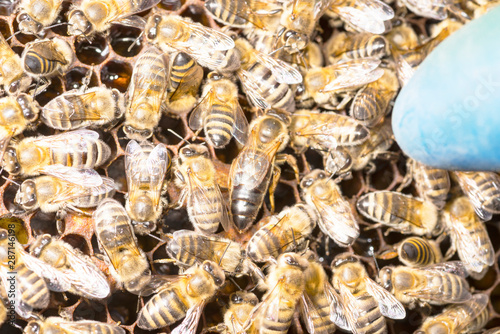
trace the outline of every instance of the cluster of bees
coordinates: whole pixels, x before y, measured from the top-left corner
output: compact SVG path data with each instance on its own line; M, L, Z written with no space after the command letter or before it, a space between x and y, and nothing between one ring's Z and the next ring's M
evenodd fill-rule
M51 292L67 292L92 300L105 300L117 288L142 297L150 296L138 313L136 326L147 331L172 327L173 333L195 333L207 302L221 297L229 284L238 290L231 292L220 323L203 331L230 333L287 333L298 316L307 333L332 333L337 329L359 333L387 333L386 318L405 319L406 310L429 305L446 306L441 312L425 319L416 333L479 333L489 320L488 295L472 293L465 276L481 279L495 260L495 252L483 223L500 212L500 177L497 173L437 170L407 158L407 172L396 190L372 191L355 197L355 206L344 197L338 184L360 170L368 176L376 170L375 159L395 159L389 112L397 93L432 49L467 21L482 14L495 5L495 1L403 1L389 4L380 0L205 0L205 12L224 27L217 30L156 7L160 0L83 0L72 5L64 22L55 23L64 1L20 0L15 9L19 32L37 36L18 56L0 34L0 115L1 167L10 183L20 182L14 201L26 214L39 210L56 214L59 231L67 214L92 216L94 233L110 272L106 276L89 256L56 236L40 234L27 250L5 230L0 230L1 277L5 288L12 251L18 279L16 298L9 300L18 316L28 321L24 333L126 333L119 324L41 316L37 311L48 308ZM147 45L135 63L127 93L103 86L89 88L90 76L86 77L81 88L67 91L41 106L35 97L49 87L52 79L71 70L76 56L73 48L63 37L42 38L55 25L67 25L68 34L90 42L99 34L106 34L113 24L142 28L143 33L136 42ZM388 253L371 255L384 259L397 256L404 266L383 266L372 279L360 257L348 251L337 255L330 266L311 247L317 234L349 250L360 235L361 216L371 228L388 227L387 231L408 235ZM160 236L170 259L179 269L179 275L170 276L152 273L149 260L137 241L136 235L156 236L164 211L185 206L193 229ZM112 159L112 150L95 131L121 128L128 141L124 161L127 185L125 205L115 199L116 181L95 171ZM193 144L183 140L174 156L162 142L152 143L163 114L188 118ZM301 202L275 213L274 195L284 162L291 167L300 186ZM224 149L234 137L240 149L230 168L226 184L222 184L214 164L215 150ZM403 16L409 11L435 21L430 38L423 41ZM41 123L59 132L48 136L23 137L23 131L36 128ZM334 31L328 39L320 40L317 34L319 20L327 18ZM313 151L321 156L323 169L311 169L303 153ZM166 192L173 186L180 190L178 201L169 204ZM452 245L443 256L438 243L448 236ZM258 220L267 193L271 213ZM448 194L453 180L461 189L459 196ZM251 284L240 288L235 280L248 276ZM7 304L0 303L0 319L7 320ZM415 194L401 193L411 185ZM296 156L304 157L300 170ZM456 252L460 261L449 261ZM118 283L110 286L110 276Z

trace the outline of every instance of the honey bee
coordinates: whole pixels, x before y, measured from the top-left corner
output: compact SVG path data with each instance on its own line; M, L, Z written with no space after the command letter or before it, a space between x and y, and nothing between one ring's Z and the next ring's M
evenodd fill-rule
M230 295L229 300L229 305L224 315L224 326L226 334L241 334L245 333L244 325L248 319L248 317L259 302L258 298L253 293L249 292L240 291L236 291Z
M485 294L474 294L472 299L462 304L447 306L440 314L426 318L415 334L448 334L471 333L479 332L487 323L489 319L488 303L489 297ZM482 333L488 333L488 331Z
M182 115L192 110L197 101L197 94L203 78L203 69L187 53L179 52L172 61L170 75L170 86L168 94L168 99L165 100L165 105L167 112L177 115Z
M208 80L203 89L203 96L201 101L192 113L189 119L189 126L194 130L198 130L204 128L207 140L210 144L216 148L223 148L228 144L233 135L240 144L244 145L248 138L248 122L238 101L238 87L230 80L222 77L213 72L208 75Z
M222 194L215 178L216 175L215 168L210 158L208 148L200 145L188 145L179 149L179 156L175 161L176 173L176 183L182 190L178 200L181 206L187 199L187 209L190 220L197 231L206 234L214 234L221 224L225 230L229 230L229 219Z
M188 54L195 59L198 64L213 70L222 70L227 71L239 68L239 64L236 53L227 51L234 48L235 44L232 38L223 33L197 23L192 22L189 18L176 15L152 15L148 20L145 28L147 39L154 44L158 45L163 52L170 53L180 51Z
M50 83L50 81L47 77L65 73L69 67L74 63L75 55L69 43L60 38L55 37L51 39L36 40L27 44L26 45L21 57L22 65L26 74L34 78L40 79L40 81L44 82L43 88L39 88L35 94L39 91L43 91Z
M28 254L13 236L9 236L7 230L0 228L0 249L1 253L0 260L0 277L2 280L2 285L6 290L11 284L7 281L8 277L13 277L8 272L16 272L17 290L15 300L10 301L15 303L15 309L18 314L24 317L28 317L33 309L44 309L49 305L50 297L50 293L47 282L44 279L43 273L48 276L53 274L55 270L40 260ZM55 281L54 277L61 276L56 274L50 278ZM51 282L53 286L57 286L58 282Z
M221 237L216 235L207 236L194 231L184 230L179 230L174 232L166 247L167 254L178 263L184 266L190 267L196 264L200 264L208 260L217 263L226 272L232 274L241 272L243 268L244 252L240 244L236 242Z
M396 63L396 68L399 80L402 86L406 85L409 80L413 75L416 69L435 47L438 45L451 34L450 29L444 28L439 34L416 47L405 51L401 51L395 48L392 49L394 59Z
M401 302L412 308L418 305L425 305L426 303L434 305L442 305L450 303L461 303L470 300L472 296L469 290L469 286L464 277L466 273L462 262L458 261L430 265L422 268L414 268L403 266L393 267L389 266L381 269L379 274L379 278L382 286L393 294Z
M61 11L63 0L22 0L18 7L20 11L16 19L18 23L19 30L24 34L32 34L36 35L41 33L43 29L44 29L55 21Z
M368 139L358 146L348 147L344 147L348 150L352 160L352 170L356 171L361 170L370 165L372 160L386 153L392 145L394 141L394 138L390 121L383 121L383 122L370 129L369 130L369 135ZM374 165L370 168L373 169Z
M322 170L317 169L304 176L300 183L302 191L302 197L306 203L315 208L319 217L318 224L322 232L326 234L340 246L345 247L352 245L359 235L359 227L349 203L343 197L337 184Z
M436 228L438 221L438 213L436 208L432 203L415 198L411 196L396 192L388 191L375 191L364 195L359 198L356 204L358 211L365 217L378 223L377 225L389 226L388 232L397 231L403 234L414 234L419 236L432 233Z
M229 0L207 0L204 5L208 12L216 21L234 28L249 28L253 26L260 29L270 28L265 23L265 17L275 15L273 14L281 13L282 9L280 5L277 1L247 0L242 1L240 0L235 1Z
M89 208L97 206L103 198L114 196L115 186L113 179L106 177L101 177L98 173L91 169L82 169L56 165L46 167L43 172L47 175L24 181L21 185L16 195L14 202L20 205L24 210L29 211L35 210L39 208L44 212L48 213L57 211L62 212L68 210L83 214L84 212L77 208Z
M21 58L13 51L2 35L0 38L0 84L4 89L6 91L11 94L25 91L31 83L30 77L24 74Z
M68 34L74 36L91 36L96 33L100 33L109 29L114 23L126 26L143 28L145 25L144 19L134 14L141 12L153 7L161 1L159 0L106 0L102 1L98 0L84 0L72 8L68 15Z
M464 19L470 19L468 15L460 9L459 4L458 6L459 1L451 0L411 0L402 0L402 3L409 9L416 14L420 16L437 20L445 20L448 16L448 11L454 14L458 17Z
M129 104L125 116L125 120L123 130L129 139L142 141L152 136L153 130L157 127L161 117L161 109L164 96L167 89L168 81L168 61L162 52L152 46L144 52L135 63L131 80L131 83L128 88Z
M21 92L17 97L7 96L0 99L0 159L3 160L4 154L11 139L11 138L20 134L26 129L30 127L37 119L39 112L39 104L30 96ZM5 165L4 161L1 165Z
M333 270L332 285L335 290L329 292L328 296L335 302L332 305L332 315L333 319L339 327L352 331L354 333L382 333L387 332L385 316L394 319L404 319L406 316L406 312L403 306L395 297L372 280L359 260L349 253L344 253L337 256L332 263Z
M267 262L278 257L280 254L291 251L295 248L304 243L306 238L311 234L316 225L318 218L315 210L306 204L300 203L290 207L284 208L278 215L270 216L264 218L264 224L252 237L247 244L246 249L246 253L253 261L260 262Z
M291 324L295 310L305 290L306 282L304 273L309 266L309 262L304 258L297 254L293 253L284 253L278 257L276 264L272 266L270 272L266 278L266 284L269 289L263 297L262 302L253 311L250 315L249 319L244 327L251 333L267 333L286 334Z
M64 290L91 299L102 299L107 297L110 293L110 286L105 276L91 260L88 256L84 255L80 250L75 249L69 244L61 240L56 240L47 233L38 237L30 246L30 254L38 258L59 272L58 279L63 279Z
M404 264L411 267L423 267L442 262L442 255L439 246L435 241L421 238L419 237L410 237L405 239L398 245L397 250L399 260Z
M41 110L41 119L43 123L52 128L60 130L73 130L88 127L98 127L110 123L119 118L125 113L124 96L116 89L111 89L103 87L96 87L84 91L76 90L71 90L60 95L48 102Z
M102 201L94 212L93 217L96 237L102 252L107 255L107 258L111 264L110 271L115 280L123 285L130 292L138 294L150 273L149 268L149 264L145 254L138 245L130 220L124 207L117 201L108 197Z
M225 275L221 268L214 262L208 261L204 261L201 266L196 265L186 270L184 274L172 279L158 289L158 293L149 300L139 312L137 325L142 329L151 330L164 327L170 325L183 318L183 322L171 332L178 334L182 333L191 334L196 333L198 322L204 307L208 300L214 296L219 288L225 283Z
M285 50L291 54L299 52L305 49L309 42L317 23L327 8L331 0L292 0L294 1L284 3L283 10L281 17L280 23L282 27L277 33L277 37Z
M131 140L126 147L125 163L125 167L128 189L127 199L125 208L132 221L135 232L139 234L146 234L152 231L156 228L156 223L163 209L163 205L160 197L164 179L168 168L171 163L166 147L162 144L159 144L155 147L151 144L145 141L139 145L135 140Z
M425 200L433 203L438 209L442 209L445 205L448 193L450 189L450 181L448 171L430 167L422 164L412 159L408 159L407 164L407 174L405 177L409 182L413 178L415 182L415 186L420 196L424 198ZM407 185L405 181L403 181L401 186L397 189L403 189Z
M405 22L401 22L401 24L394 27L386 34L386 38L392 48L396 48L398 50L405 51L413 49L419 46L419 38L417 34L410 24Z
M379 79L384 73L383 69L379 68L380 60L375 58L361 58L363 59L343 60L335 64L319 68L311 68L304 77L304 85L306 90L316 103L330 109L341 109L348 100L344 100L341 104L335 106L334 98L336 93L351 91Z
M324 334L334 333L336 327L330 318L332 311L332 303L328 296L333 288L328 281L328 277L322 265L318 262L318 258L313 252L309 250L302 256L309 261L309 265L304 274L306 283L304 293L300 301L299 308L303 320L309 333Z
M476 213L483 221L487 221L491 219L493 214L500 213L500 177L496 174L492 172L457 172L454 173L462 190L468 197Z
M289 85L301 83L302 79L301 73L287 63L279 59L270 56L254 49L246 39L240 38L236 40L236 49L241 53L241 67L237 72L243 88L250 102L255 106L265 110L272 108L280 108L292 113L295 109L295 104L294 93Z
M389 103L395 98L399 88L399 81L394 71L388 68L383 68L384 74L379 79L368 84L356 94L351 105L349 115L363 124L368 127L372 127L378 123L379 123L389 110Z
M369 33L361 33L349 34L345 32L340 32L332 35L325 45L325 54L330 64L334 64L343 59L377 58L380 59L388 54L389 54L389 44L385 37L381 35L377 35Z
M386 21L391 20L394 16L394 12L392 8L380 0L332 0L329 5L329 10L340 17L345 22L348 27L360 32L366 32L374 34L383 34L386 30Z
M298 152L304 152L309 146L320 151L329 151L334 149L338 146L346 146L359 145L368 139L369 133L368 129L359 122L349 117L333 113L324 112L322 113L305 110L299 110L292 115L292 121L290 127L291 146Z
M323 161L324 167L326 172L332 175L338 175L345 176L349 175L353 165L353 160L348 150L344 147L339 147L335 149L324 153L323 154Z
M117 325L109 324L101 322L89 320L71 321L56 317L50 317L43 320L32 320L29 322L24 330L24 334L48 334L52 333L75 334L126 334L125 330Z
M463 262L469 274L474 278L478 280L482 278L486 273L488 267L493 265L495 260L495 252L486 228L476 215L472 206L466 197L459 197L451 202L444 212L445 229L451 238L452 244L446 255L447 259L457 250L459 257Z
M68 132L57 135L32 137L27 137L7 149L3 160L4 167L10 174L15 175L21 174L27 176L33 176L41 173L45 173L47 168L53 170L53 166L63 166L90 169L102 165L107 161L111 154L111 150L105 143L98 139L98 133L90 130L75 130L77 131Z
M276 164L282 160L281 156L277 160L277 154L285 148L289 140L288 127L290 120L288 115L275 110L271 110L266 114L257 118L250 125L250 137L246 146L241 150L231 166L229 178L229 185L232 217L237 229L241 232L249 228L255 219L263 202L266 192L269 188L271 208L274 211L274 190L280 177L280 169ZM291 158L290 164L296 170L295 161Z

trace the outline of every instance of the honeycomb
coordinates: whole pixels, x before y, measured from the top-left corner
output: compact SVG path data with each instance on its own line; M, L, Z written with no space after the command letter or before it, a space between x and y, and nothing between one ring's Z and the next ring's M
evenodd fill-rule
M126 92L129 83L134 63L146 48L144 42L138 43L129 50L129 46L142 32L138 29L115 25L104 35L97 35L90 44L85 38L79 41L66 34L66 24L48 30L46 37L60 36L71 44L77 56L76 60L64 76L52 78L50 87L35 98L42 106L62 92L80 87L89 69L92 73L89 87L104 85ZM61 315L74 320L86 319L119 324L131 333L141 334L147 332L136 326L138 308L147 300L116 288L110 297L101 301L90 301L68 293L51 293L50 307L40 312L44 317ZM354 172L352 179L342 181L340 185L342 192L354 208L355 201L361 194L374 190L395 190L402 181L406 171L406 162L397 145L393 144L391 151L395 152L397 158L388 160L378 159L374 161L376 168L374 173L369 175L364 171ZM13 200L18 187L15 182L0 178L0 228L14 222L18 227L18 237L21 243L29 244L38 236L45 233L58 236L54 214L46 214L39 211L25 215L19 214ZM185 208L165 210L160 222L156 238L151 236L138 236L140 246L146 252L154 273L171 275L179 272L173 264L157 264L155 260L166 258L165 241L160 241L162 236L180 229L192 229ZM361 227L361 235L347 251L357 254L363 261L373 278L377 272L377 267L400 264L397 259L374 259L373 254L381 254L403 239L403 235L393 232L385 236L383 229L364 229L371 225L358 216ZM107 264L101 259L91 217L71 214L65 218L62 239L91 257L108 276L113 285ZM124 167L124 155L127 142L121 126L108 130L98 130L101 137L112 149L112 157L108 163L97 171L114 179L118 187L115 198L123 204L127 188ZM490 320L486 328L500 327L500 244L493 242L497 260L481 280L468 279L472 290L490 295ZM176 118L164 114L152 140L156 143L165 143L172 155L176 155L184 140L191 141L195 135L188 126L186 114ZM189 17L195 21L213 27L219 27L207 13L202 0L162 0L158 7L165 11ZM205 331L223 321L219 311L230 293L236 290L235 283L243 287L249 284L248 279L244 277L231 281L205 309L197 332ZM282 167L282 175L275 193L277 211L301 201L299 189L291 168L286 165ZM438 313L441 308L408 310L406 319L398 321L388 320L389 333L405 334L413 332L428 315ZM210 147L217 171L218 182L227 198L226 186L231 161L237 156L238 148L233 140L225 149L216 151ZM330 274L329 265L336 255L347 250L334 244L316 228L310 242L310 247L317 252ZM0 4L0 31L6 40L19 30L11 2L3 0ZM298 158L301 176L316 168L323 168L322 157L313 150L308 150ZM420 17L404 10L396 12L399 17L403 17L424 37L428 36L429 25L438 22ZM36 37L18 33L9 40L14 51L20 55L26 43L33 41ZM485 225L492 240L500 240L499 217L495 217ZM50 135L57 132L40 123L35 129L25 131L23 136ZM257 229L257 223L243 235L229 235L233 239L245 243ZM167 200L171 203L177 202L179 191L170 181ZM305 333L303 325L296 315L289 333ZM332 29L325 19L320 22L323 37L331 34ZM18 333L22 331L5 323L0 329L0 333ZM63 8L57 22L64 22L71 2L63 2ZM270 215L268 196L257 219ZM441 245L443 252L449 247L449 240L445 239ZM23 328L27 322L18 317L17 324ZM403 192L415 194L415 189L409 186ZM181 136L182 140L166 129L172 129ZM204 142L204 137L197 137L196 142ZM139 15L148 17L150 10ZM455 184L452 192L460 191ZM289 147L285 153L294 153ZM148 333L164 333L160 330ZM451 260L458 259L456 254Z

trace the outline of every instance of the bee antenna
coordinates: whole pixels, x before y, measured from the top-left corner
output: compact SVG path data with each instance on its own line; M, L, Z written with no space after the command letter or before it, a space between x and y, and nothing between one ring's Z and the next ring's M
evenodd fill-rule
M9 181L14 184L18 186L19 188L20 186L21 185L17 182L11 179L6 177L3 175L1 177L8 181ZM2 170L3 172L3 167Z
M10 325L22 331L24 331L23 327L22 327L16 323L14 322L9 322Z
M177 133L171 129L167 129L167 131L171 132L173 134L184 142L189 145L190 143L185 139Z
M20 34L21 32L22 31L18 31L16 32L6 39L6 42L13 38L14 36Z
M143 35L144 33L144 29L140 34L132 43L127 50L127 52L130 52L131 50L134 46L136 44L140 45L140 43L138 43Z
M229 277L229 278L234 285L241 291L243 290L236 282L232 277Z
M220 267L223 258L225 255L228 249L231 244L231 242L229 242L227 246L224 251L224 252L219 260L219 263L218 263Z
M377 275L380 271L380 270L377 260L375 256L374 247L372 246L370 246L369 250L374 260L375 265L377 270Z
M273 55L277 52L283 49L284 49L285 46L283 46L279 48L277 49L276 49L270 53L269 52L268 56L272 56Z
M159 242L163 242L166 241L150 233L147 234L147 235L155 239L161 241Z
M60 23L54 24L50 26L48 26L44 29L49 29L60 26L65 25L69 25L69 23L67 22L62 22Z

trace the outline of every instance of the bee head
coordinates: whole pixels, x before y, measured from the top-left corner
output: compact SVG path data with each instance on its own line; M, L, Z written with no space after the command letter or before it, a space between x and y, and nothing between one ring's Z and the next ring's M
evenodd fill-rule
M223 271L215 262L209 261L204 261L202 265L203 270L207 272L213 279L215 284L220 287L224 284L225 280L225 275Z
M328 176L323 170L317 169L311 172L303 178L299 186L303 189L309 188L311 186L318 180L322 180L328 178Z
M89 35L92 30L92 26L91 24L85 15L82 10L75 10L70 12L69 16L68 27L68 34L74 36Z
M162 17L159 15L154 15L149 18L148 23L146 27L146 31L147 33L146 35L149 40L153 40L157 37L158 31L158 26L161 21L162 21Z
M30 250L33 255L37 257L39 257L44 248L51 242L51 237L49 234L45 234L41 236L31 245Z
M296 267L300 269L301 270L305 270L309 266L309 262L304 258L302 258L299 254L293 253L283 253L278 259L278 266L282 266L283 265Z
M16 19L19 24L19 29L22 33L27 34L38 34L42 31L43 27L40 23L36 21L29 15L25 12L21 12L17 17Z
M29 123L33 122L37 119L39 112L39 110L37 102L32 99L29 95L22 93L16 98L16 100L22 111L24 117Z
M135 140L142 142L152 136L152 131L148 129L137 129L135 128L131 125L123 125L123 130L128 139Z
M250 293L242 291L236 291L230 295L230 300L231 304L249 304L253 306L257 305L258 303L258 298L252 293Z
M179 150L179 162L180 164L184 162L189 158L197 157L202 156L208 158L210 157L209 152L207 147L199 145L191 144L190 144L183 147Z
M25 334L39 334L42 327L41 322L41 320L33 320L29 322L25 328L24 331Z
M12 147L8 147L5 152L5 153L3 157L2 165L7 172L11 175L18 175L21 171L21 167L18 161L17 154L16 150Z
M32 180L27 180L22 183L18 192L16 195L15 202L20 205L26 210L28 211L36 209L38 206L36 190L36 183Z
M393 287L392 280L392 273L393 271L391 267L386 267L381 270L380 269L379 277L381 285L387 290L390 291L392 291Z
M287 30L283 35L284 42L285 46L285 49L290 53L294 53L299 51L305 49L305 48L309 42L309 37L305 34L299 33L295 31L291 30Z

